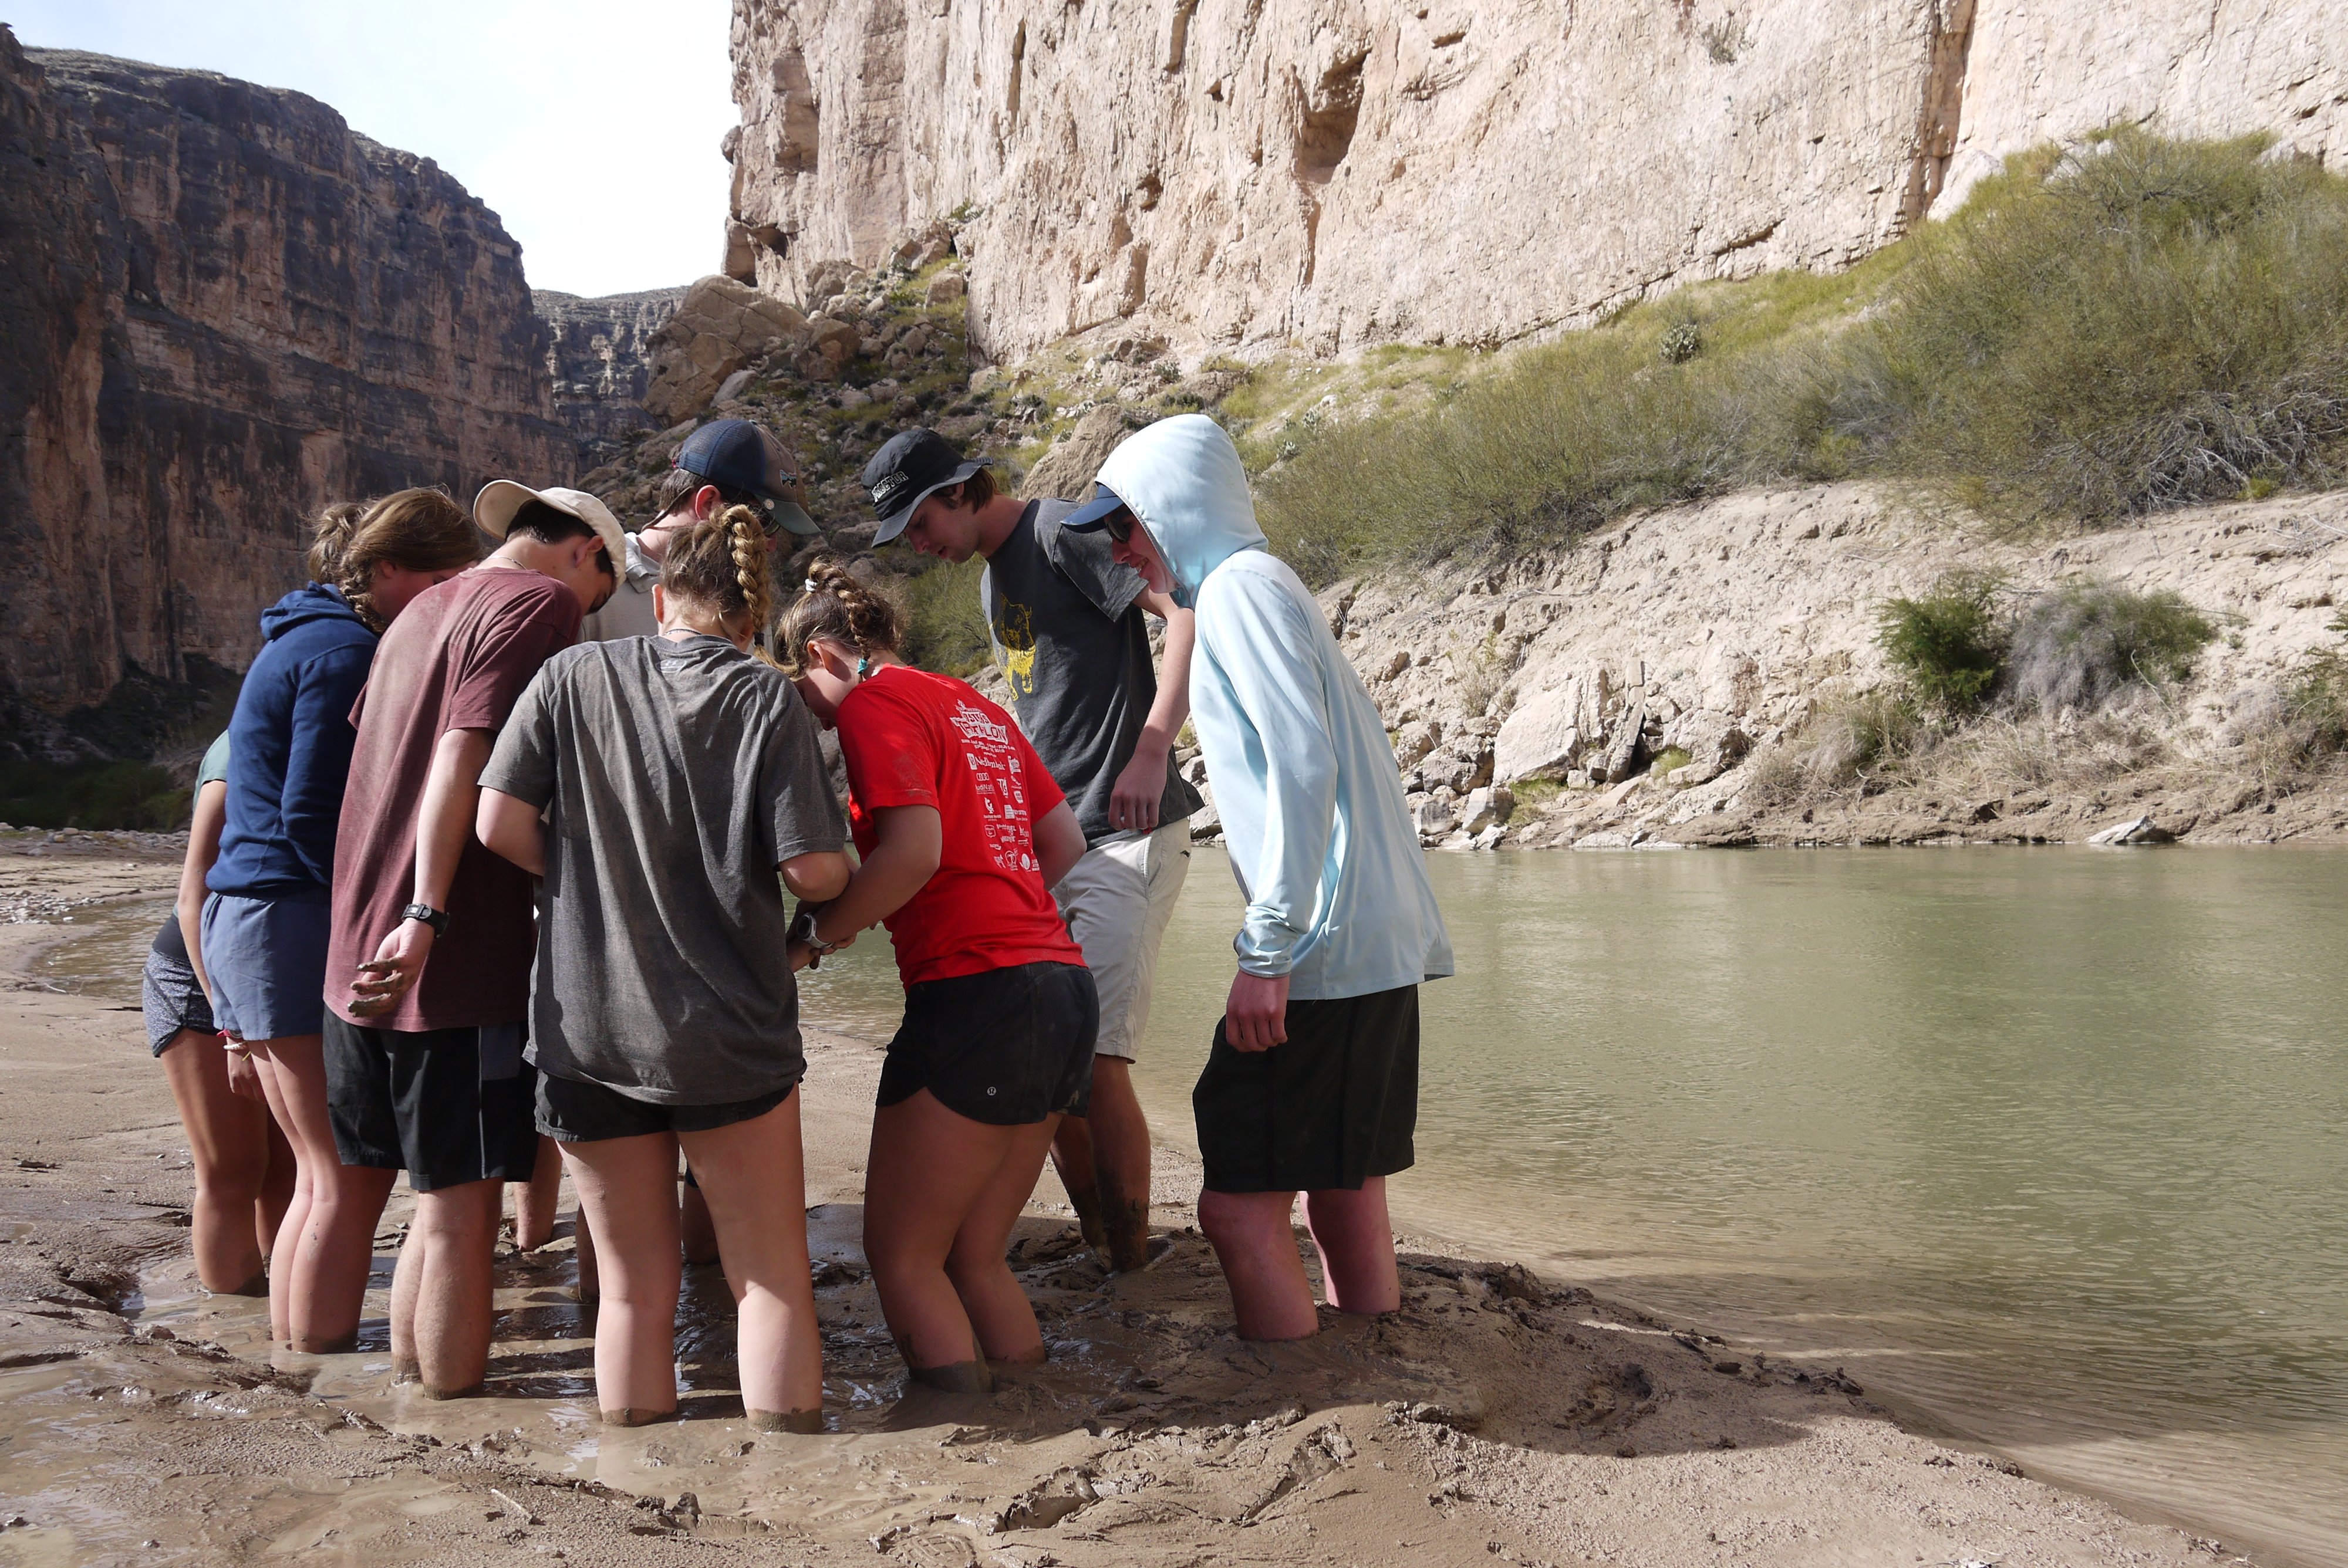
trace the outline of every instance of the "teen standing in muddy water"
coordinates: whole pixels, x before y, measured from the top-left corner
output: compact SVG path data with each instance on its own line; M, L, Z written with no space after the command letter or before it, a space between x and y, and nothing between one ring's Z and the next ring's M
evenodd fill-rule
M1225 1271L1243 1337L1284 1340L1315 1333L1318 1316L1292 1235L1291 1214L1300 1192L1332 1307L1349 1313L1385 1313L1400 1304L1384 1178L1413 1163L1418 1055L1417 985L1454 972L1452 956L1380 715L1301 579L1264 548L1241 463L1226 432L1204 415L1163 420L1124 441L1102 468L1094 500L1064 526L1107 531L1121 561L1197 610L1198 640L1191 685L1194 714L1246 908L1235 942L1239 970L1193 1099L1205 1178L1199 1219Z
M1101 1014L1087 1114L1064 1116L1054 1140L1054 1160L1087 1240L1112 1270L1137 1270L1148 1263L1150 1136L1130 1071L1150 1008L1157 954L1189 868L1189 817L1203 802L1172 766L1173 742L1187 715L1193 616L1114 560L1107 538L1061 528L1075 502L1023 501L996 490L991 471L928 429L913 429L891 439L863 470L863 481L883 505L875 545L899 537L922 553L958 562L983 556L982 606L1011 684L1018 722L1074 808L1087 851L1054 891L1096 981ZM1156 679L1146 615L1164 620L1165 681Z
M205 753L197 775L189 840L175 909L160 928L146 961L142 980L142 1007L152 1054L162 1062L189 1143L197 1186L191 1212L192 1248L201 1286L215 1294L266 1295L265 1264L296 1185L294 1152L268 1110L254 1068L240 1041L232 1049L217 1026L202 968L200 934L206 877L217 857L226 808L229 738L224 732Z
M354 1330L364 1294L375 1224L400 1170L417 1194L416 1216L401 1246L391 1291L390 1339L396 1376L414 1378L428 1399L479 1392L491 1337L494 1255L504 1182L528 1180L539 1161L531 1071L521 1056L528 1011L534 895L528 876L473 842L479 772L514 702L548 658L574 642L582 618L611 597L623 535L607 507L586 493L498 480L476 496L475 521L503 542L481 566L420 596L385 641L355 717L358 733L336 847L324 1051L333 1146L363 1194L318 1241L310 1332L323 1338Z
M808 707L840 733L860 866L845 891L798 927L820 954L878 922L890 928L907 995L906 1015L883 1062L868 1167L863 1243L890 1330L916 1380L952 1390L991 1388L987 1361L1037 1362L1045 1353L1033 1311L1004 1261L1008 1235L1034 1187L1060 1115L1083 1112L1098 1016L1095 988L1048 891L1084 853L1083 832L1050 774L1008 715L960 682L911 670L896 656L901 635L895 609L831 560L819 561L784 621L783 644Z
M760 1430L821 1430L821 1359L808 1253L798 1084L805 1073L783 889L811 902L836 897L849 882L843 825L828 779L815 722L782 671L748 652L769 621L766 539L751 509L737 506L669 538L654 594L658 636L588 643L551 659L519 702L481 777L480 843L541 879L530 1031L540 1132L560 1141L599 1249L600 1307L594 1333L597 1399L606 1422L631 1426L674 1416L677 1404L673 1330L681 1279L676 1172L680 1146L696 1173L736 1306L739 1382L748 1420Z
M297 1179L273 1242L269 1289L273 1336L314 1348L304 1300L314 1298L315 1275L303 1266L314 1238L364 1186L338 1163L329 1132L322 1049L327 918L339 818L355 734L348 714L372 668L380 635L419 594L458 574L479 558L479 538L468 516L441 492L417 487L371 503L331 506L319 518L307 563L314 579L263 613L264 645L244 679L232 723L224 825L196 946L221 1029L249 1050L272 1115L292 1143Z

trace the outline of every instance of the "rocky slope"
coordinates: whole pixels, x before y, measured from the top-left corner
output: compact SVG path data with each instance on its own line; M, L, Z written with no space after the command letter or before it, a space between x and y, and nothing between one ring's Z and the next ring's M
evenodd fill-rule
M995 359L1014 360L1063 335L1120 318L1191 343L1334 352L1375 341L1488 343L1573 323L1684 281L1845 264L1884 243L2006 151L2124 118L2181 136L2271 131L2310 158L2348 153L2348 46L2325 0L2152 0L2089 15L2009 0L1784 0L1465 4L1375 7L1353 0L1167 0L1146 6L1071 6L1056 0L908 7L891 0L736 0L732 54L742 126L725 144L735 169L728 271L802 305L826 261L877 265L904 233L967 209L973 343Z
M1560 551L1485 571L1457 567L1330 589L1322 601L1391 727L1424 841L1448 846L2075 840L2145 814L2178 836L2259 841L2348 835L2348 777L2278 743L2290 723L2281 695L2315 651L2339 646L2335 603L2348 596L2348 496L2294 497L2178 512L2154 526L2027 544L1992 538L1860 485L1754 493L1649 514ZM1873 637L1884 599L1919 593L1959 568L2002 574L2016 596L2087 577L2140 592L2173 589L2219 629L2182 684L2141 688L2098 712L2002 712L1914 741L1912 753L1856 771L1832 756L1860 696L1898 684Z
M552 418L546 331L532 314L518 248L492 213L431 162L369 142L315 99L211 76L76 53L23 50L0 33L6 242L0 292L10 326L0 352L0 461L13 561L0 580L13 634L0 650L0 682L20 733L108 696L130 672L177 682L196 660L241 668L257 646L256 611L298 578L304 517L324 499L435 482L462 493L499 472L567 479L576 465L576 443Z
M653 375L654 338L675 315L688 291L682 287L589 298L543 289L532 291L532 307L548 332L548 367L556 417L580 439L583 460L592 464L657 427L658 422L644 409L644 399Z

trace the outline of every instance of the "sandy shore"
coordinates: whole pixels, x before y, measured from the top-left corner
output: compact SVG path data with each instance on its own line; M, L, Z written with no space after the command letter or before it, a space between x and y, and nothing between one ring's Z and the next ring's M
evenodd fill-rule
M1053 1356L983 1399L906 1393L855 1243L876 1049L839 1036L811 1039L805 1115L831 1431L815 1438L753 1434L731 1389L729 1307L716 1269L690 1270L678 1351L689 1391L677 1422L626 1431L600 1427L588 1378L590 1327L570 1297L569 1222L550 1247L502 1262L489 1398L436 1405L392 1384L378 1293L356 1355L273 1356L259 1303L202 1296L187 1253L189 1163L170 1097L134 1010L113 999L46 990L25 968L62 913L93 900L168 894L177 863L137 845L43 845L0 839L0 1563L891 1563L929 1568L1253 1563L1788 1564L2202 1565L2236 1553L1902 1430L1830 1367L1775 1362L1512 1267L1411 1239L1403 1312L1385 1322L1336 1321L1311 1343L1262 1348L1236 1340L1210 1252L1190 1226L1197 1168L1180 1150L1160 1149L1155 1204L1173 1248L1149 1273L1110 1280L1083 1255L1048 1173L1014 1246ZM396 1194L379 1239L376 1289L386 1287L406 1200Z

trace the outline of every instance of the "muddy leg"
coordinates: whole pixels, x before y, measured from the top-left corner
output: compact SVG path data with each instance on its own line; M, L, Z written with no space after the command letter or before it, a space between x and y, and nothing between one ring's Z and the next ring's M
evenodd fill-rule
M1317 1314L1292 1228L1291 1216L1295 1193L1234 1194L1203 1191L1197 1204L1200 1226L1215 1250L1231 1290L1241 1337L1258 1340L1283 1340L1308 1337L1318 1330Z

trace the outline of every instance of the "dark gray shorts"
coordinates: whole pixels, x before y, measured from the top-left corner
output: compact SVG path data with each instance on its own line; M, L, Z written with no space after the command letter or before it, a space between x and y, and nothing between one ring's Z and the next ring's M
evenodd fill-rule
M142 977L142 1007L151 1054L158 1058L183 1030L207 1034L218 1032L210 1005L191 967L151 948L148 955Z
M360 1027L329 1011L324 1014L323 1046L331 1124L340 1161L344 1165L407 1171L412 1190L424 1192L486 1180L525 1182L532 1175L538 1144L533 1112L537 1070L521 1058L521 1026L489 1026L408 1032Z
M1099 1012L1092 974L1081 965L1039 962L916 984L908 989L906 1013L884 1059L876 1102L885 1109L927 1088L946 1108L973 1121L994 1125L1025 1125L1056 1112L1083 1115L1087 1107Z
M1287 1041L1261 1052L1241 1052L1228 1043L1219 1020L1208 1062L1194 1089L1193 1104L1206 1190L1234 1193L1358 1190L1369 1177L1391 1174L1413 1164L1420 1037L1416 986L1359 997L1290 1002L1285 1018Z
M632 1099L607 1086L589 1081L558 1078L541 1072L536 1090L536 1124L540 1132L563 1143L594 1142L662 1132L681 1133L709 1132L761 1116L779 1106L797 1085L793 1084L747 1100L712 1105L671 1105Z

